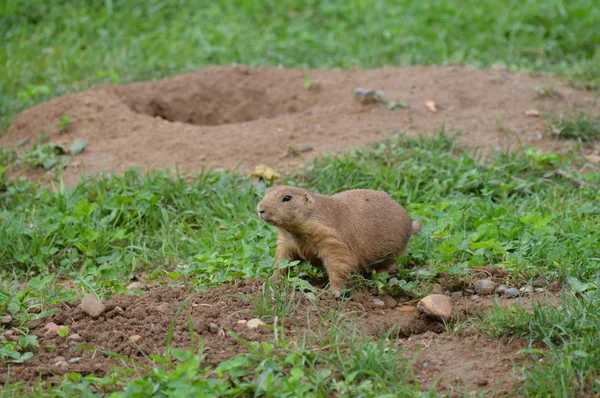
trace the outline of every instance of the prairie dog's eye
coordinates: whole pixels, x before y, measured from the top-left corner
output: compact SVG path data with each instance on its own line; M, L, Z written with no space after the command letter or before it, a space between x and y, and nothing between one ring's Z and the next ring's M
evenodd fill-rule
M289 195L285 195L282 200L283 202L287 202L291 200L292 198L293 197Z

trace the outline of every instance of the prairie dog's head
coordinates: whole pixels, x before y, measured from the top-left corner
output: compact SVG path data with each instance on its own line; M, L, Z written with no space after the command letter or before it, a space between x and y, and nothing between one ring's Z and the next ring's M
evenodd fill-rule
M258 216L267 223L281 228L292 227L300 225L314 213L315 205L314 200L309 191L300 188L288 186L277 186L267 190L265 196L257 206Z

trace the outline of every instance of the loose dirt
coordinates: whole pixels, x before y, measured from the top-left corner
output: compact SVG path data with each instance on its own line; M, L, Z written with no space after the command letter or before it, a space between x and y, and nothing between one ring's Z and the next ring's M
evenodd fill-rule
M88 140L89 146L65 170L64 177L67 184L74 184L83 173L121 172L131 167L150 168L178 168L182 171L197 172L204 168L238 168L245 173L264 163L280 171L293 170L321 153L336 153L372 142L399 131L429 135L437 133L443 124L448 132L461 132L459 139L470 146L486 150L533 145L545 150L559 150L566 144L544 137L545 123L543 117L526 115L529 110L555 114L574 109L589 111L594 101L594 93L578 90L553 77L511 73L503 69L480 70L456 66L418 66L406 68L387 67L369 70L331 71L235 66L231 67L213 67L163 80L116 86L104 86L54 99L19 114L0 142L5 147L29 138L29 149L39 133L48 133L52 142L69 145L79 139ZM359 87L384 91L392 101L401 101L409 105L408 109L390 110L383 104L363 104L355 98L353 90ZM299 148L311 146L313 151L285 157L290 147ZM551 88L557 95L543 97L535 91L536 87ZM61 132L59 127L62 115L69 115L73 121ZM29 177L45 177L47 172L20 171ZM436 112L432 112L425 104L434 100ZM305 75L310 77L311 87L305 87ZM598 113L600 103L593 112Z
M266 325L257 329L250 329L242 322L257 317L253 306L247 297L260 297L263 281L253 280L239 282L195 293L180 288L156 287L141 295L116 295L105 302L106 311L94 320L79 307L79 302L57 306L59 311L48 318L28 323L30 333L38 336L40 347L34 357L19 365L11 365L10 380L31 383L38 381L53 382L61 375L71 372L104 376L116 367L137 369L143 375L142 365L150 365L149 355L154 354L162 355L165 351L172 327L172 347L187 349L200 337L204 345L205 365L214 366L246 349L228 332L233 331L247 341L273 341L273 319L262 317ZM472 330L459 335L445 334L442 323L428 318L416 311L415 305L399 302L390 296L378 296L385 305L377 305L365 286L354 290L348 300L343 302L323 295L313 302L299 292L297 310L285 320L284 332L287 339L300 342L305 340L318 342L318 336L329 331L331 317L326 316L335 308L343 308L344 322L352 322L367 336L377 339L391 332L390 336L404 351L407 358L414 360L413 369L424 389L434 385L439 392L473 391L503 393L512 392L518 379L510 376L514 364L526 360L515 355L516 351L524 346L518 341L510 344L477 336ZM457 317L471 316L493 305L493 299L464 297L455 299ZM60 336L54 331L49 333L45 326L49 322L68 327L69 336L78 335L76 339ZM501 305L526 304L530 299L522 298L508 301L500 299ZM4 383L8 377L7 364L0 366L0 383ZM140 364L121 359L115 355L131 358Z

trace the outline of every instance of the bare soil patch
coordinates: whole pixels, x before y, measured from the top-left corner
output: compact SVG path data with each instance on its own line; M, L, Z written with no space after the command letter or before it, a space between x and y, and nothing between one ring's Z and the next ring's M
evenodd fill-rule
M149 354L164 354L170 329L173 324L172 347L188 349L192 346L189 323L193 324L193 339L200 337L204 344L207 365L215 365L246 349L228 333L232 330L247 341L273 341L272 320L265 319L266 326L251 330L240 321L256 318L251 304L239 297L258 295L263 281L243 281L196 293L181 288L157 287L142 295L116 295L105 302L106 310L95 320L79 308L79 302L57 307L59 312L46 319L32 322L28 325L31 333L39 337L40 347L35 356L21 365L11 365L10 380L31 383L38 381L53 382L61 375L71 372L104 376L116 366L132 368L132 363L115 357L112 353L132 358L142 364L150 365ZM374 297L364 288L356 288L345 303L323 295L315 302L299 293L299 304L295 313L285 320L285 338L299 342L326 331L329 326L322 315L342 305L349 322L354 322L361 331L375 339L380 338L391 331L391 336L410 359L415 357L414 370L424 388L435 384L438 391L472 391L506 393L514 390L516 380L510 373L514 363L526 360L515 356L516 351L524 346L521 342L508 343L478 337L473 331L462 336L445 334L443 324L425 317L415 309L414 305L400 302L389 296ZM458 317L471 316L493 304L492 299L482 297L475 301L470 297L454 298ZM69 336L77 334L79 339L71 339L47 332L45 325L49 322L68 326ZM8 377L8 366L3 363L0 367L0 383L4 383ZM521 298L508 301L500 299L502 305L525 304L529 299ZM385 303L377 305L375 297Z
M66 182L73 185L83 173L120 172L132 167L149 168L178 168L183 171L198 172L204 167L223 168L239 167L245 173L259 164L266 164L279 170L291 170L321 153L335 153L367 144L399 131L408 131L414 134L435 134L443 124L448 131L461 131L461 141L472 147L491 149L534 145L546 150L559 150L564 144L543 136L545 121L539 116L526 115L529 110L558 113L575 109L588 111L594 102L594 93L578 90L554 77L511 73L503 69L481 70L456 66L420 66L404 68L388 67L368 70L334 71L236 67L212 67L167 79L118 86L108 85L54 99L19 114L0 142L5 147L29 138L29 148L39 133L48 133L53 142L70 145L78 139L89 141L88 148L64 171ZM392 111L383 104L364 104L356 100L352 90L359 87L385 91L391 101L401 101L410 105L408 109ZM297 156L284 157L290 147L300 148L305 146L315 149ZM556 94L541 97L534 87L550 87ZM59 126L62 115L72 116L72 122L61 132ZM39 171L21 173L31 177L44 177L47 173ZM305 75L311 76L312 88L305 88ZM435 101L435 114L425 105L427 101Z

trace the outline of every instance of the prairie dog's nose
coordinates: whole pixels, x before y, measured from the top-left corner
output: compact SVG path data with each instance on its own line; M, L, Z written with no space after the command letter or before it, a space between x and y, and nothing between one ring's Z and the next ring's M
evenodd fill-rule
M258 212L262 214L263 213L265 212L264 206L261 201L261 203L258 204L257 207Z

